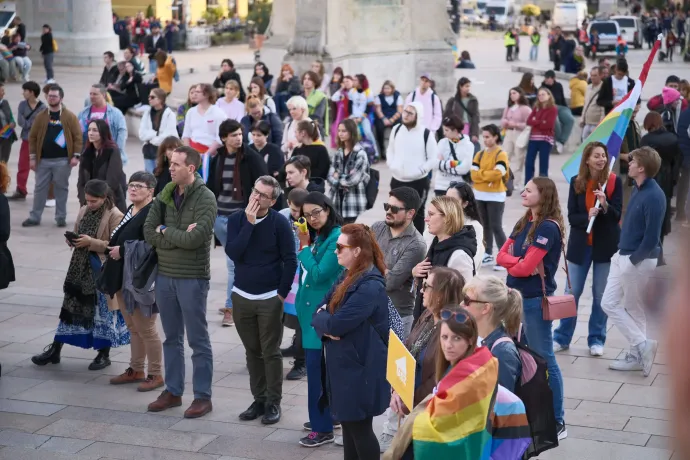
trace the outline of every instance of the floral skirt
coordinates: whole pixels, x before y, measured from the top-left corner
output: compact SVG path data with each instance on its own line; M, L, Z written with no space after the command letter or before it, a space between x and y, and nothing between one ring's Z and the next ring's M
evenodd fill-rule
M60 321L55 336L55 341L86 349L92 348L98 350L109 347L114 348L128 345L130 341L130 334L123 317L119 310L109 311L106 297L103 293L97 292L97 301L93 325L90 329ZM91 263L94 276L100 271L100 260L95 256L91 256Z

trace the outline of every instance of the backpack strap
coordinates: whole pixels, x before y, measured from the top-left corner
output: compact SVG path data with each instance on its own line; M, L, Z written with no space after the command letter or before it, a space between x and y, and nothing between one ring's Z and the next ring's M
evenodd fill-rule
M448 141L450 149L451 157L452 155L453 160L458 161L455 151L453 143L449 140Z
M411 102L414 102L416 97L416 90L417 89L413 90L412 95Z
M395 138L400 130L402 126L402 123L400 123L394 128L393 135L394 135L393 137Z
M425 128L424 133L424 143L425 159L428 160L427 148L427 144L430 133L429 129Z

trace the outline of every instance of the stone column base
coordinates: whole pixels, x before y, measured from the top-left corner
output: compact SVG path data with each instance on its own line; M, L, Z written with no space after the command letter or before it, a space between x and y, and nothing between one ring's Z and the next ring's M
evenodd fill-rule
M116 35L90 34L78 34L80 33L66 35L54 33L54 38L58 44L58 51L54 56L54 66L103 67L103 53L107 51L111 51L118 55L119 49L119 39ZM40 49L40 33L28 33L27 38L34 50ZM37 60L40 53L32 55ZM148 62L147 57L143 61Z

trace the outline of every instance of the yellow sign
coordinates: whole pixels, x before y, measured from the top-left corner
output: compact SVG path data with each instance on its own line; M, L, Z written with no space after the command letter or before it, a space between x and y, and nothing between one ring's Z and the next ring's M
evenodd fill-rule
M396 392L400 397L410 411L414 408L414 397L415 381L416 363L414 358L391 328L389 333L389 337L386 378Z

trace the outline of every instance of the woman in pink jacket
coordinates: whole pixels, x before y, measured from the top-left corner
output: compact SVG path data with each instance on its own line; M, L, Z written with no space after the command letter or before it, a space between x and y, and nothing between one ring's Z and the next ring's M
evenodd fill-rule
M516 140L525 129L527 120L531 112L531 108L523 90L519 87L515 87L509 90L509 97L507 106L504 110L501 122L501 127L505 132L503 143L503 148L508 155L511 167L515 176L516 183L520 183L518 178L518 174L522 174L525 162L526 145L521 148L516 145Z

